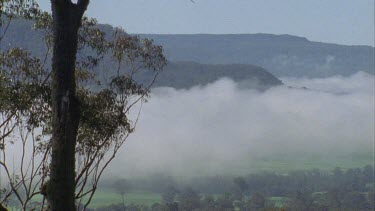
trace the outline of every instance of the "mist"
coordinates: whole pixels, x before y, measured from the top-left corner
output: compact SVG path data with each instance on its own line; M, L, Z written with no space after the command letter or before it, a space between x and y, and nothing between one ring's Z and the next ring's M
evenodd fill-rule
M233 175L244 174L263 169L260 163L284 160L307 162L312 158L332 160L331 164L335 165L336 160L359 153L364 153L371 156L373 151L374 133L374 84L375 76L362 72L348 77L340 76L322 79L292 78L281 78L285 85L272 88L264 92L241 88L234 81L224 78L209 85L194 87L190 89L178 90L171 88L157 88L153 90L149 102L144 104L136 131L127 141L111 166L106 175L115 176L135 177L161 173L179 177L228 174Z

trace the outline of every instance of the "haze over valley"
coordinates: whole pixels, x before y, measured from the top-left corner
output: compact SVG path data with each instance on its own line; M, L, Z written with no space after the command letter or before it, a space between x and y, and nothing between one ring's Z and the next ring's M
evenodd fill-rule
M146 175L160 172L177 176L186 175L196 176L222 174L237 175L266 170L287 171L320 167L328 169L336 166L349 167L356 167L371 163L374 134L374 46L349 46L316 42L312 42L305 38L288 35L254 34L228 35L164 35L142 34L141 37L151 38L164 47L168 64L155 81L149 102L143 105L137 131L127 142L111 168L114 173L129 176ZM2 41L1 48L18 47L30 49L35 54L41 56L46 48L42 38L42 30L32 34L32 22L16 18ZM104 61L94 70L102 84L106 85L117 72L116 63L105 55ZM146 71L142 71L134 78L141 84L150 82L154 78ZM98 25L108 36L112 36L113 28L108 25ZM351 162L353 156L361 157L358 162ZM126 66L119 71L127 72ZM94 53L87 49L85 53Z
M100 11L99 20L84 18L73 24L57 24L58 21L70 21L77 17L56 18L65 13L51 15L39 11L36 4L5 0L6 4L22 4L4 11L1 2L0 25L0 209L44 210L48 206L58 202L58 194L68 195L73 208L80 210L182 211L233 210L247 211L372 210L375 206L374 156L375 136L375 48L368 40L375 37L368 21L370 0L355 4L350 1L331 0L326 2L289 0L282 1L204 1L171 2L166 0L133 2L129 0L113 1L63 1L69 4L54 5L59 1L47 1L57 7L65 6L86 11L85 6L96 5L87 12L90 16ZM110 4L115 12L122 7L118 17L102 9ZM74 28L79 35L67 34L67 28ZM133 14L135 23L129 25L128 14ZM37 1L43 10L47 8L46 1ZM54 186L67 187L67 191L61 191ZM157 31L154 27L155 21L159 24ZM216 5L207 7L207 2ZM129 26L130 30L120 28Z
M123 168L114 168L110 175L114 172L132 177L157 173L179 176L218 175L238 175L268 170L275 170L285 172L293 170L314 168L332 169L336 166L353 167L357 165L352 159L359 156L362 162L371 164L374 135L374 76L363 72L347 77L339 76L321 79L307 79L283 78L282 81L287 85L278 85L263 92L241 87L232 80L224 78L208 85L179 90L167 87L154 89L149 103L144 104L137 131L129 140L118 159L114 162L114 166L123 165ZM287 87L308 87L307 89Z

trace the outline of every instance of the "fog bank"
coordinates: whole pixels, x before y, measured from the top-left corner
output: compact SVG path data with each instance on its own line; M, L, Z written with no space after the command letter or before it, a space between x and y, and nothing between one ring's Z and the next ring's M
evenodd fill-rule
M373 149L374 135L374 76L362 72L349 77L334 77L322 79L305 79L283 78L284 86L275 87L261 93L255 90L239 88L236 83L228 79L223 79L203 87L196 87L186 90L178 90L171 88L158 88L154 90L148 103L144 104L136 131L128 140L119 154L111 165L107 175L119 175L129 177L151 174L161 172L177 176L189 176L247 173L259 167L259 161L284 159L284 157L294 156L297 160L306 155L313 155L330 158L343 156L358 152L371 153ZM289 88L291 87L307 87L305 88Z

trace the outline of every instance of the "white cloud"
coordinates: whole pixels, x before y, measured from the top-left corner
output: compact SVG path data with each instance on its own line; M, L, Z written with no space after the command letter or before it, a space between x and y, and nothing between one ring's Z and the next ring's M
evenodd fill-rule
M350 77L336 77L321 79L303 79L283 78L283 82L287 85L298 87L308 87L308 89L292 89L285 86L281 86L270 89L263 93L248 89L239 89L233 81L224 79L203 87L195 87L188 90L177 90L170 88L161 88L155 89L149 102L144 105L136 133L132 135L112 165L111 174L116 173L129 176L146 175L156 171L176 175L220 174L230 171L247 171L259 158L272 157L276 155L297 153L302 154L342 154L372 149L374 137L374 76L364 73L359 73Z

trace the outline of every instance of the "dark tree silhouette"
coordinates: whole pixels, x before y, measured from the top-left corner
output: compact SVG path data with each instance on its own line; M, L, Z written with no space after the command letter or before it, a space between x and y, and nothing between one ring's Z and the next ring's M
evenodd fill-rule
M78 32L82 19L83 15L87 8L90 0L78 0L77 3L72 3L71 0L51 0L53 23L53 39L54 43L53 47L52 68L52 155L50 180L47 190L47 197L51 210L56 211L60 211L75 210L75 151L77 134L80 118L80 112L77 98L76 97L76 86L75 71L76 57L78 42Z

